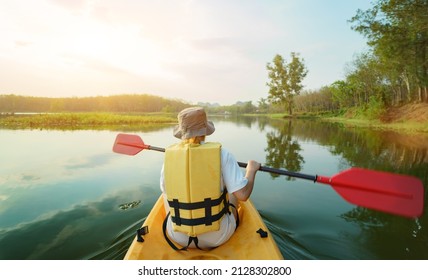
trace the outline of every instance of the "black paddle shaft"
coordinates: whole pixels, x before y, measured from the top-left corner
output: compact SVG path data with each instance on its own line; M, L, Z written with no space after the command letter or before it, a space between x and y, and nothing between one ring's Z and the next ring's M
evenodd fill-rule
M153 146L149 145L148 148L149 150L153 150L161 152L165 152L165 149L163 148Z
M259 170L265 172L273 173L276 174L280 175L284 175L297 178L308 180L315 182L317 181L317 176L298 173L285 170L261 166ZM247 167L247 163L238 162L238 165L243 168L245 168Z

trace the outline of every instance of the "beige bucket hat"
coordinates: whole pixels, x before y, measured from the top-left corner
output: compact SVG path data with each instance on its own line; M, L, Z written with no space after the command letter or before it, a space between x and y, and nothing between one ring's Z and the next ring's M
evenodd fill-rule
M176 138L183 139L187 139L198 136L211 135L215 130L214 124L210 121L208 121L205 110L201 107L192 107L182 110L178 115L178 125L174 129L173 133Z

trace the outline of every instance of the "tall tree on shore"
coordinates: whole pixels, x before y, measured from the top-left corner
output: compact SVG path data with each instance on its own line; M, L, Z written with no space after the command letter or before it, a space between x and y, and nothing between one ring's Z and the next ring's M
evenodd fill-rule
M390 82L396 85L405 85L403 89L395 90L399 95L393 99L401 101L408 101L412 100L423 101L428 101L428 0L379 0L374 3L372 8L365 11L358 10L356 15L350 21L354 24L352 28L363 35L368 39L368 43L373 49L374 54L379 58L381 64L387 66L388 72L388 76L397 79Z
M304 64L304 61L297 53L291 52L291 62L287 63L281 55L277 54L273 59L272 63L268 63L266 67L268 71L269 82L267 84L269 87L269 91L268 100L273 103L286 105L285 106L291 116L292 115L293 103L293 98L295 95L299 95L303 87L302 82L308 72Z

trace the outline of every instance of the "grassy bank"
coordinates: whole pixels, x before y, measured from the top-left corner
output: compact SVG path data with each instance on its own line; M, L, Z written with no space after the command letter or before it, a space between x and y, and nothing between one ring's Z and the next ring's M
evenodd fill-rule
M292 117L287 114L267 114L266 116L275 119L297 118L298 119L316 119L326 121L341 123L348 126L362 127L366 127L374 129L392 130L407 133L428 133L428 103L416 103L414 104L408 104L401 106L388 108L382 111L382 113L378 114L374 117L372 112L367 112L354 108L335 113L330 112L310 113L295 113Z
M366 127L377 129L393 130L408 133L428 133L428 104L424 103L417 103L415 104L408 104L401 106L387 108L375 118L371 118L352 109L344 112L338 116L327 116L323 118L324 120L338 122L351 126Z
M392 130L399 131L405 133L428 133L428 122L403 121L399 122L389 122L387 123L380 120L358 119L353 119L341 117L330 117L326 118L322 118L323 120L336 122L344 124L344 125L360 127L366 127L376 129Z
M43 114L21 115L11 115L0 117L0 128L17 129L24 129L28 128L41 129L75 129L97 127L133 127L154 125L167 124L171 124L176 122L175 116L168 114L155 114L133 115L106 113L60 113L56 114Z

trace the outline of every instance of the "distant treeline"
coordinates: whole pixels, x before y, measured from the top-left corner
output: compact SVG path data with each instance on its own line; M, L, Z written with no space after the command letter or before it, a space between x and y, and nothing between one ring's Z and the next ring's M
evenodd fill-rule
M122 95L108 96L86 97L56 98L40 97L32 97L16 95L0 95L0 112L14 113L15 112L145 112L177 112L189 106L190 105L181 101L168 99L156 96L145 94L136 95L126 94Z

